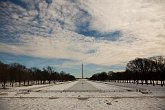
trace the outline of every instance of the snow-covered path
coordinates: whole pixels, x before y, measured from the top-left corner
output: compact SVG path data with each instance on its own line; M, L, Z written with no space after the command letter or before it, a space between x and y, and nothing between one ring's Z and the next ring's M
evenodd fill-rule
M91 91L89 92L93 91L97 91L100 90L93 85L89 83L85 80L79 80L78 82L66 90L67 91L71 91L75 92L73 91L82 92L88 92Z

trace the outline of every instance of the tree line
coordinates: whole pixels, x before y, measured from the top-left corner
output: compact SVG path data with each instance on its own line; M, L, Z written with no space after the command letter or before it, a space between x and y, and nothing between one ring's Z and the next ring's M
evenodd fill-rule
M154 87L156 82L157 85L159 81L162 87L165 83L165 58L164 58L161 56L154 56L156 57L144 58L137 58L128 62L126 66L126 70L122 72L115 72L111 71L107 73L105 72L97 73L90 77L90 80L94 80L103 81L107 80L117 82L121 82L134 83L138 84L141 83L142 85L145 84L153 84Z
M31 68L27 68L27 67L21 64L17 63L9 64L5 64L0 61L0 83L1 83L3 88L5 88L7 83L9 83L13 88L14 84L18 84L18 86L25 85L42 84L44 84L59 81L70 81L75 80L75 78L74 76L69 74L70 73L65 73L64 71L58 72L52 67L50 66L45 67L47 68L40 69L35 67Z

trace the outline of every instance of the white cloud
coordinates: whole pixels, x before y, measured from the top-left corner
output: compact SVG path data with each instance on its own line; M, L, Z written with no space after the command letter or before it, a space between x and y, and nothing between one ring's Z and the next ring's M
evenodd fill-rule
M133 59L137 57L149 57L155 55L165 55L165 26L165 15L164 11L165 2L162 0L151 0L153 1L143 0L134 1L130 0L103 0L105 1L97 0L82 0L79 2L75 3L65 0L57 0L52 3L48 10L45 2L39 4L40 11L34 10L36 9L26 11L26 10L20 7L12 5L25 14L12 13L12 18L13 26L9 25L8 31L15 31L15 27L22 34L17 38L19 42L13 44L0 42L0 52L4 52L21 55L25 55L44 58L60 58L71 59L75 62L67 62L61 66L64 66L70 68L80 64L83 62L86 64L92 64L109 66L114 65L125 65L128 61ZM82 22L87 19L91 22L90 28L95 29L102 32L111 32L116 30L120 30L124 35L118 40L114 42L113 41L99 40L92 37L85 36L75 33L76 27L75 21L79 12L80 12L79 7L89 12L92 17L86 17ZM58 18L60 22L56 22ZM95 50L94 51L90 53L91 50ZM38 15L38 18L35 17Z

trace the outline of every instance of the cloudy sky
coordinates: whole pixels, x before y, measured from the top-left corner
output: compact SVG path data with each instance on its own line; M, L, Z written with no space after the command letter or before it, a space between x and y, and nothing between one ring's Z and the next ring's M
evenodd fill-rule
M127 62L136 58L137 57L148 57L160 55L165 56L165 0L0 0L0 61L7 63L12 63L17 62L25 65L28 67L36 67L41 68L49 65L55 67L59 71L63 70L69 72L77 77L81 77L81 64L84 63L85 76L90 76L94 73L104 71L120 71L125 69Z

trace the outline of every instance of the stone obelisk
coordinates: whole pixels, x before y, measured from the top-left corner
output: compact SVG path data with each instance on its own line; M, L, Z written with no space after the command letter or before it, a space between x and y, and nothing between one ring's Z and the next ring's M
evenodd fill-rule
M82 65L82 80L83 78L83 63Z

